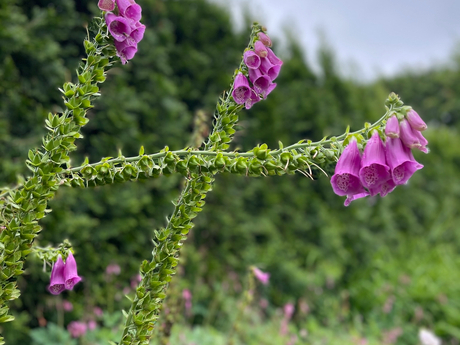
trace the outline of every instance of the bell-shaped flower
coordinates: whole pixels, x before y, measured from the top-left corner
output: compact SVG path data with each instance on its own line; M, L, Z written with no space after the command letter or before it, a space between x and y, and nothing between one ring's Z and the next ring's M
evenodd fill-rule
M132 30L130 37L137 43L138 43L143 39L146 28L147 27L139 22L137 22L133 25L131 26Z
M99 9L100 9L103 11L110 12L108 11L113 11L115 7L115 0L99 0L98 5Z
M268 52L267 49L264 44L260 41L256 41L254 44L254 51L258 56L262 58L267 57Z
M387 138L385 150L386 154L386 161L390 168L392 178L395 185L405 184L409 179L415 172L424 166L415 161L410 148L406 147L399 138Z
M244 104L251 96L251 91L252 91L249 85L249 83L246 77L242 73L238 73L234 80L232 96L236 103L239 104Z
M281 65L276 65L272 64L268 58L263 58L261 59L260 70L261 70L263 74L268 75L272 82L276 79L279 74L281 67Z
M403 119L400 124L400 135L401 139L406 146L412 149L418 149L426 153L428 152L425 146L429 143L423 136L420 132L412 128L409 122L405 119Z
M393 115L388 120L385 127L385 132L386 136L393 138L399 138L400 134L399 120L398 120L397 116Z
M246 109L250 109L253 105L261 100L260 98L252 88L251 91L250 97L245 103L245 107Z
M379 193L381 197L384 197L393 191L396 187L396 185L392 178L391 177L386 181L382 184L382 185L378 187L378 193L374 193L377 194Z
M250 50L246 51L245 51L243 56L244 62L247 66L248 68L253 69L258 69L261 63L261 59L254 51Z
M141 15L142 10L141 6L137 4L134 0L116 0L117 4L119 10L121 15L134 21L138 21L141 19L142 13Z
M259 32L257 35L259 40L267 47L271 47L272 45L271 39L264 33L263 32Z
M49 285L48 289L50 293L55 295L59 294L63 291L65 290L65 280L64 271L65 265L62 259L61 255L58 255L57 259L52 269L50 281L50 285Z
M269 48L267 48L267 53L268 51L267 57L273 65L279 65L279 66L283 65L283 61L277 57L273 51Z
M272 83L270 77L266 75L263 74L260 69L249 69L249 77L254 87L254 90L258 93L266 93Z
M72 253L70 252L67 258L64 269L65 287L66 289L71 290L73 289L74 285L81 281L81 277L78 276L77 269L77 265L74 257Z
M119 56L121 60L122 64L126 64L128 60L130 60L133 58L137 51L137 44L134 39L130 37L125 40L126 41L121 42L117 42L117 41L114 42L117 53L117 56Z
M105 18L108 29L112 36L114 37L115 41L122 42L130 35L132 30L130 24L129 20L120 16L116 16L116 15L112 13L108 13Z
M412 128L419 131L423 131L427 129L427 125L426 124L421 118L419 115L417 115L419 114L412 109L407 113L406 117Z
M270 84L267 90L262 92L261 93L263 98L266 99L269 94L274 90L277 85L276 83L271 83L273 84Z
M359 174L361 166L361 156L356 141L352 140L345 148L336 165L334 174L331 179L331 182L334 193L340 196L353 196L362 193L366 193L360 181Z
M361 168L359 172L360 179L363 186L368 189L371 190L371 195L377 195L372 192L378 187L390 178L389 168L386 162L384 146L379 135L378 131L374 131L365 148L364 151L361 163Z

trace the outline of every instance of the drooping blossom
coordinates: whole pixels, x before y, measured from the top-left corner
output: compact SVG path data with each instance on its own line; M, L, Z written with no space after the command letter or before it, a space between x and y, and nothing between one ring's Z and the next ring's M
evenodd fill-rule
M359 174L361 166L361 156L356 141L352 140L345 148L336 165L334 174L331 179L332 188L335 193L340 196L354 196L365 192L365 191L360 181Z
M406 147L399 138L394 139L392 138L387 138L386 147L386 156L387 162L390 168L393 182L397 185L405 184L409 179L415 172L423 167L423 165L415 161L410 148Z
M385 127L385 132L386 136L393 138L399 138L400 133L399 122L398 117L394 115L389 118Z
M116 0L117 5L121 15L134 21L138 21L141 19L141 15L142 9L134 0Z
M261 59L255 52L251 50L248 50L244 52L243 57L244 62L247 66L247 67L251 69L258 69L261 63Z
M70 334L73 338L78 338L82 336L86 333L87 329L87 327L86 323L78 321L73 321L68 324L67 329Z
M247 99L245 103L245 107L246 109L250 109L253 105L261 100L261 98L257 95L253 89L251 89L251 93L249 99Z
M289 320L291 319L295 310L294 304L292 303L286 303L283 308L284 315L284 319L285 318Z
M263 58L267 56L268 54L268 52L266 46L259 40L254 43L254 51L259 57Z
M271 62L268 58L262 58L261 61L260 68L261 72L269 77L272 82L276 79L279 74L281 67L281 65L276 65L272 63Z
M249 69L249 78L254 87L254 90L258 93L266 93L272 83L270 77L264 74L263 73L260 69Z
M412 128L419 131L423 131L427 129L427 125L426 124L421 118L418 114L417 112L412 109L410 110L409 110L406 116L406 117Z
M48 289L50 293L55 295L60 294L60 293L66 289L65 282L64 269L65 265L62 259L61 255L58 255L57 259L52 269L50 281L50 285L49 285Z
M260 269L256 267L252 267L252 270L255 277L258 280L264 285L267 285L269 281L270 275L270 273L261 271Z
M249 83L246 77L242 73L238 73L234 80L232 96L236 103L239 104L244 104L251 96L251 87L250 89Z
M257 35L259 40L267 47L271 47L272 46L272 42L270 38L264 33L263 32L259 32Z
M114 37L115 41L121 42L125 41L127 37L131 34L132 29L129 20L121 16L117 16L112 13L107 13L105 18L109 32Z
M77 269L77 265L74 257L72 253L70 251L65 264L64 270L65 284L65 288L69 290L73 289L74 285L81 281L81 277L78 276Z
M277 65L283 65L283 61L279 58L276 55L270 48L267 48L267 53L268 51L267 57L270 61L272 64Z
M412 149L417 149L421 150L426 147L427 141L420 132L412 128L409 122L405 118L400 123L400 135L401 139L406 146Z
M375 195L379 192L378 188L390 178L389 168L386 162L384 145L383 144L378 131L374 131L365 148L364 151L361 162L361 168L359 172L359 175L362 185L369 190L371 195Z
M141 6L137 4L134 0L116 0L118 11L118 15L111 12L108 12L105 17L107 26L110 33L113 37L117 55L123 64L125 64L134 57L138 50L137 45L143 38L146 27L140 22L142 10ZM111 11L115 8L111 9L110 0L99 0L99 8L105 11Z

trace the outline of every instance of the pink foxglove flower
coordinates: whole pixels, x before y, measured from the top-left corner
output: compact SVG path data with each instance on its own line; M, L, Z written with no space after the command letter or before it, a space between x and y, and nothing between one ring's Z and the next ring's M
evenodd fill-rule
M60 254L58 257L52 269L50 283L48 289L52 294L56 295L60 293L66 289L65 282L64 269L65 265Z
M254 51L248 50L246 51L245 51L243 56L244 62L247 66L248 68L253 69L257 69L259 68L261 63L261 59Z
M269 48L267 48L267 53L268 51L267 57L273 65L283 65L283 61L277 57L273 51Z
M74 285L81 281L81 277L78 276L77 269L77 265L74 257L72 253L70 252L67 258L64 269L65 284L65 288L69 290L73 289Z
M247 79L242 73L238 73L234 80L233 89L234 89L232 93L233 98L237 104L244 104L251 96L251 89L249 85L249 83Z
M257 95L253 89L251 89L251 93L250 97L245 103L245 107L246 109L250 109L254 104L260 101L260 97ZM276 85L275 83L274 85Z
M249 76L250 80L252 83L257 94L258 93L266 93L266 92L272 83L270 77L266 75L263 74L260 69L249 69Z
M270 275L270 273L264 272L257 268L258 267L253 267L252 270L256 279L260 281L263 285L267 285L269 281Z
M271 39L264 33L263 32L259 32L257 35L260 41L267 47L271 47L272 45Z
M267 49L264 44L260 41L256 41L254 45L254 51L258 56L262 58L267 57L268 52Z
M386 159L391 171L393 182L397 185L405 184L409 179L415 172L424 166L416 162L412 154L411 150L402 143L401 139L397 138L395 139L391 138L387 138L386 149Z
M133 0L116 0L117 4L119 10L121 15L125 17L134 21L138 21L140 20L142 15L141 14L142 10L140 6Z
M378 131L374 131L365 148L361 162L362 166L359 172L360 179L363 186L369 190L371 195L376 195L379 191L376 189L390 178L389 166L386 163L384 146L379 135Z
M109 32L114 37L115 41L121 42L125 41L127 37L131 34L132 28L131 28L129 20L125 18L120 16L116 16L116 15L112 13L108 13L105 18Z
M130 37L123 41L124 42L119 42L115 41L114 43L117 51L117 56L120 57L122 64L126 64L128 60L130 60L133 58L137 51L137 43Z
M385 129L385 132L386 136L393 138L399 138L400 134L399 122L398 118L394 115L388 119Z
M98 5L99 9L100 9L103 11L110 12L108 11L113 11L115 7L115 0L99 0Z
M335 168L335 172L331 179L332 188L335 193L340 196L353 196L358 194L365 193L365 191L360 181L359 174L361 166L361 156L356 141L352 140L345 148L342 153Z
M400 135L401 139L406 146L412 149L417 149L423 152L428 153L426 146L428 142L423 136L420 131L413 128L407 120L403 119L400 124Z
M261 60L260 69L263 74L268 75L272 82L276 79L279 74L282 65L278 65L272 64L268 58L262 58Z
M411 109L407 114L406 116L408 121L413 129L420 131L423 131L427 129L427 125L426 124L421 118L418 114L418 113Z

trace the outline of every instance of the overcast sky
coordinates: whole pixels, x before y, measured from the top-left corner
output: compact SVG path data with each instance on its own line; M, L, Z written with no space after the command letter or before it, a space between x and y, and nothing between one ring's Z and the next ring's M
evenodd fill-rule
M407 66L413 69L426 68L436 63L447 62L455 47L460 45L460 0L289 0L212 0L226 6L231 13L237 27L242 28L242 12L244 8L249 8L255 20L266 26L270 35L282 39L285 27L296 34L305 50L310 61L314 61L319 41L319 31L324 32L330 46L334 48L345 76L352 74L357 78L368 80L380 75L393 75Z

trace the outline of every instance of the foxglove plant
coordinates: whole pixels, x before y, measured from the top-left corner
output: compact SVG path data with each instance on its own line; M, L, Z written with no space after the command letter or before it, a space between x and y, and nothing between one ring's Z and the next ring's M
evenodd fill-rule
M172 150L166 147L159 152L146 154L141 146L138 156L124 157L121 153L115 158L106 157L91 164L87 159L81 166L71 167L69 154L76 150L75 140L82 137L81 130L88 122L87 112L99 95L99 84L105 82L107 70L120 60L123 65L135 56L138 44L143 38L145 26L140 23L141 7L132 0L99 0L99 8L106 13L94 20L96 31L84 43L86 56L78 69L75 82L66 82L60 91L63 95L65 110L58 114L50 113L45 121L47 133L43 139L43 146L29 151L26 163L32 175L16 187L1 189L0 220L0 323L14 320L13 316L9 315L7 302L19 297L16 280L23 272L24 259L32 252L45 262L55 262L51 274L49 290L53 295L74 287L81 279L77 272L77 265L69 243L65 241L57 248L39 248L34 241L42 229L37 222L51 212L47 208L48 202L61 186L80 188L132 181L177 173L186 177L185 185L165 226L154 231L152 256L141 263L139 271L140 283L132 285L135 292L129 311L125 315L125 324L119 345L149 344L170 283L179 263L180 251L198 213L202 211L207 193L212 190L215 174L228 173L253 177L280 176L298 172L310 178L337 162L335 173L331 181L335 193L347 197L346 204L356 199L372 194L386 195L397 185L405 182L422 166L415 161L409 148L398 138L387 137L385 145L380 140L379 134L387 120L395 114L400 121L407 115L408 122L419 132L422 128L420 120L392 93L387 100L387 112L376 122L360 130L316 142L309 140L273 149L262 143L248 152L229 151L241 110L250 108L267 97L277 86L273 81L277 76L283 63L271 49L272 43L260 24L253 25L248 46L227 90L217 103L212 131L201 147ZM87 331L82 325L71 324L75 337ZM268 274L254 270L262 282L268 281ZM422 149L427 143L417 133ZM363 158L358 144L365 147ZM385 163L382 157L382 144L385 152ZM69 252L65 263L61 257Z

